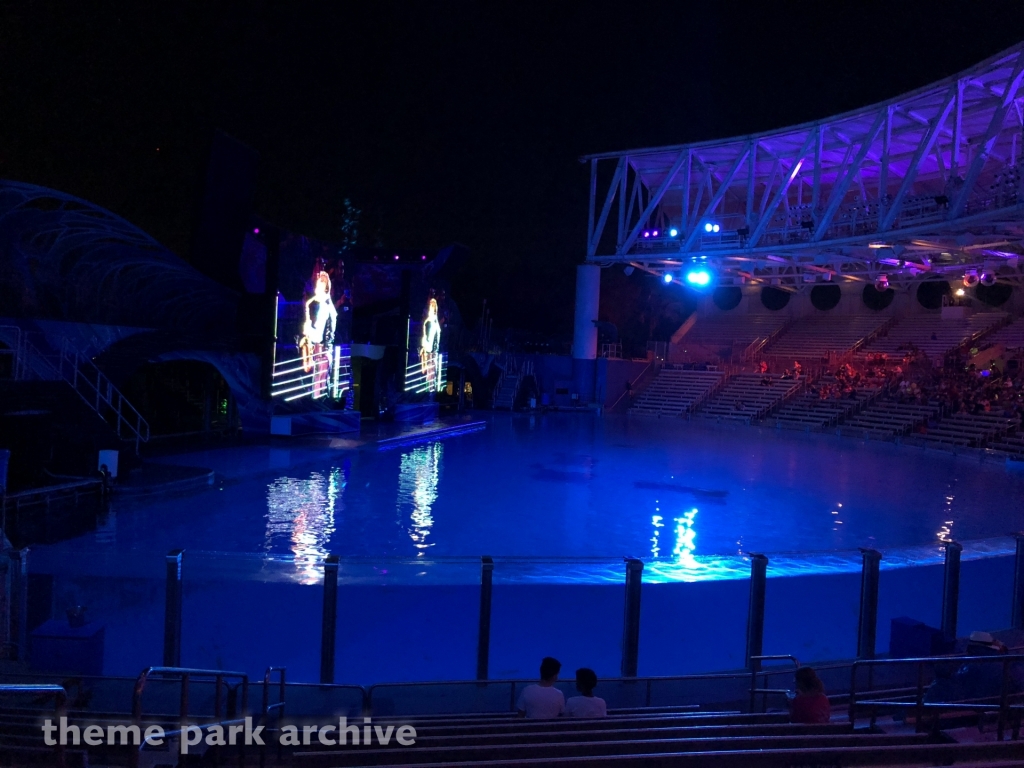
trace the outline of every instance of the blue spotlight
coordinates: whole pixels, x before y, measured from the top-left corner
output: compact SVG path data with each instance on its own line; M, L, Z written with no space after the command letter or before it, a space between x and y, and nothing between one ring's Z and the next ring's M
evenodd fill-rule
M664 273L663 278L664 282L667 284L671 283L673 281L673 277L671 273Z
M716 223L716 224L713 225L713 232L717 234L720 230L720 225Z
M701 268L689 270L686 274L685 279L691 286L698 287L705 287L709 285L711 281L711 275L708 270Z
M674 238L678 236L678 230L675 228L670 228L669 233L670 237Z
M705 232L710 233L714 230L713 229L714 225L710 222L706 222L704 226Z

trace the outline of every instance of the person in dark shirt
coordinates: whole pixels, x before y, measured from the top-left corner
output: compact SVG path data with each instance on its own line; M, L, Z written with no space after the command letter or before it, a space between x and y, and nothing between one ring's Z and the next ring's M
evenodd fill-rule
M824 687L820 679L811 667L800 667L796 672L796 694L791 705L791 723L809 724L828 723L831 715L829 701L824 692Z

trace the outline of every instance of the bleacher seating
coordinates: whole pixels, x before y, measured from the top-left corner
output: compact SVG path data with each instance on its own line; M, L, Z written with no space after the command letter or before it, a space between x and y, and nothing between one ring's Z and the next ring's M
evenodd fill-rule
M989 414L956 414L942 418L936 425L927 427L927 432L917 436L925 442L970 447L982 447L989 442L1011 434L1016 431L1020 420Z
M930 405L904 404L887 401L877 401L851 417L843 420L840 430L842 435L861 436L876 438L884 438L907 434L915 428L936 415L939 407Z
M793 429L814 430L836 425L840 420L857 412L878 395L878 389L863 388L856 391L854 397L822 399L816 392L808 391L798 395L781 406L767 423L771 426ZM816 384L825 386L837 383L834 377L826 376L818 380Z
M702 371L671 369L662 369L646 389L638 396L628 411L634 414L644 414L664 416L679 416L688 412L723 380L725 374L715 371Z
M722 350L737 347L747 347L756 342L766 340L781 329L785 324L788 318L774 314L733 314L716 315L700 318L682 340L683 344L695 344L703 347Z
M803 381L790 378L783 379L780 375L764 376L757 374L737 374L729 379L724 386L699 409L700 416L707 418L741 421L747 423L765 417L788 397L794 394L802 385ZM763 383L766 378L771 380L769 385Z
M1024 350L1024 320L1018 320L997 330L985 339L986 341L993 344L1000 344L1004 346L1006 350L1011 351Z
M827 354L840 357L852 350L866 338L884 326L886 319L871 315L839 316L816 315L796 320L761 353L767 357L820 360Z
M940 314L913 315L899 320L885 333L865 344L859 351L869 354L884 353L892 357L900 357L911 345L926 355L936 364L940 363L946 354L1005 320L1007 314L999 312L975 313L965 318L943 319Z

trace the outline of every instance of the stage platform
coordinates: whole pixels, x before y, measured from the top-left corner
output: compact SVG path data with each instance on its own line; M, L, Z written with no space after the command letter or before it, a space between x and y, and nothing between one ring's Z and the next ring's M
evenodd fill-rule
M361 416L359 412L354 410L344 410L340 411L322 411L275 415L271 417L270 435L293 436L319 434L334 434L354 432L359 432Z

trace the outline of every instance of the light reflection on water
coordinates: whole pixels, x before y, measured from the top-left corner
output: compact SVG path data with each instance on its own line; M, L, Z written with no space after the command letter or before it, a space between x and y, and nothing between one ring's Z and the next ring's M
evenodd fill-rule
M404 520L407 511L410 522L408 533L418 557L424 556L427 549L434 546L434 542L426 542L433 525L432 507L438 496L438 485L441 469L444 445L440 440L417 448L402 455L399 472L397 507L400 520Z
M327 475L313 471L306 480L287 477L278 478L268 485L267 502L265 548L269 553L284 538L293 555L297 580L305 585L320 582L323 559L329 554L328 544L335 530L335 514L343 509L343 497L346 481L341 469L333 467Z

